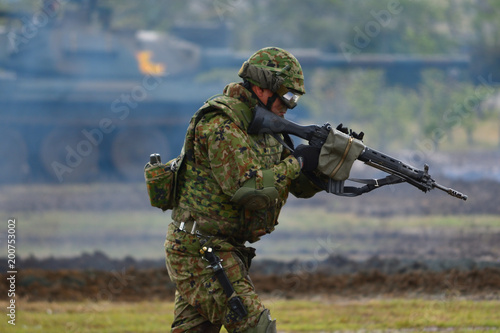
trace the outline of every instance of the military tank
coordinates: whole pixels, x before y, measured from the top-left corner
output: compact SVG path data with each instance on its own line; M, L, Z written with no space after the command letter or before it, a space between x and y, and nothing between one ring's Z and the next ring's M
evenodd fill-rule
M157 152L165 159L175 157L180 151L189 119L208 97L220 93L226 81L209 80L201 81L199 77L215 68L233 68L234 80L238 79L236 72L252 52L237 53L230 49L230 31L224 24L175 26L169 32L118 30L112 24L113 10L109 7L101 6L97 0L68 0L64 1L44 0L41 7L32 12L0 11L0 153L0 183L119 181L142 181L142 168L150 153ZM300 50L291 50L306 71L316 67L359 68L375 68L385 70L389 81L416 83L422 68L467 68L469 61L468 57L357 54L325 53L317 49Z
M224 27L212 27L212 35L207 27L198 29L178 27L174 29L180 37L170 34L152 31L127 31L112 29L112 8L90 6L84 1L67 1L63 8L58 8L58 1L46 1L35 13L0 11L0 132L2 136L0 147L2 153L0 182L65 182L142 180L141 169L151 152L159 152L166 158L176 156L180 151L189 119L208 97L220 93L223 86L216 84L200 83L195 79L201 72L217 66L211 59L218 59L227 52L227 36ZM190 36L207 40L208 34L219 39L210 41L216 48L208 49L185 38ZM233 65L238 68L245 58L231 54L232 63L225 62L223 66Z

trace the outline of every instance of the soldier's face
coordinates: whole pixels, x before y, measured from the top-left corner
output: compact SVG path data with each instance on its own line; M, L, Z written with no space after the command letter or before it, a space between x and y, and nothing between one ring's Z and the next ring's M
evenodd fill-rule
M272 105L272 107L270 111L279 116L282 117L286 114L287 110L287 108L279 98L276 98L276 99ZM264 105L267 105L268 99L274 94L268 89L262 89L261 97L260 95L259 97Z

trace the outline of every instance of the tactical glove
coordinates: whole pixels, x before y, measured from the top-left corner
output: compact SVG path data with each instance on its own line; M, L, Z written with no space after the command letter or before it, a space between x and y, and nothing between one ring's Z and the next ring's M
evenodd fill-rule
M364 132L360 132L359 134L346 127L343 127L343 125L341 122L337 127L336 129L348 135L352 136L352 137L361 141L362 141L364 136Z
M293 156L297 158L301 164L302 170L307 171L313 171L317 168L320 151L322 149L314 147L308 145L302 144L297 147L293 153Z

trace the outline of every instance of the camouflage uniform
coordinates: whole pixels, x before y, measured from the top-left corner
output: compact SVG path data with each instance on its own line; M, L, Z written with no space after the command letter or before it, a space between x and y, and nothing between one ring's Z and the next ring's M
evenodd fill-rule
M252 117L252 110L258 102L242 84L232 83L225 87L223 95L208 101L200 110L204 111L200 117L193 116L187 131L185 146L185 159L178 176L178 202L172 213L173 222L169 227L165 244L167 269L171 278L177 285L174 320L171 332L218 332L222 324L230 332L242 332L256 325L265 308L255 291L247 271L256 249L244 246L245 242L255 242L264 234L272 232L277 224L278 215L290 192L299 197L310 197L319 191L302 175L299 163L275 138L268 134L248 135L246 129ZM242 300L248 312L247 316L238 322L227 306L227 298L213 273L199 251L206 240L204 245L212 247L223 261L224 269L236 292ZM272 174L272 183L278 194L277 198L264 209L250 210L231 200L240 188L250 180L254 180L256 190L266 187L266 175ZM197 236L179 229L180 222L196 222L197 230L202 236Z

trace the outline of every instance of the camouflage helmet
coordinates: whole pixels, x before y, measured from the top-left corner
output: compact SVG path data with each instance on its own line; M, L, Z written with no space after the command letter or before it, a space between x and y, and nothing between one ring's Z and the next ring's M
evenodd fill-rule
M296 101L300 95L305 94L304 78L301 66L297 59L289 52L277 47L266 47L255 52L248 60L244 62L238 74L242 78L264 89L268 89L278 94L282 100L285 95L288 94L292 107L296 106ZM286 99L283 101L290 107Z

